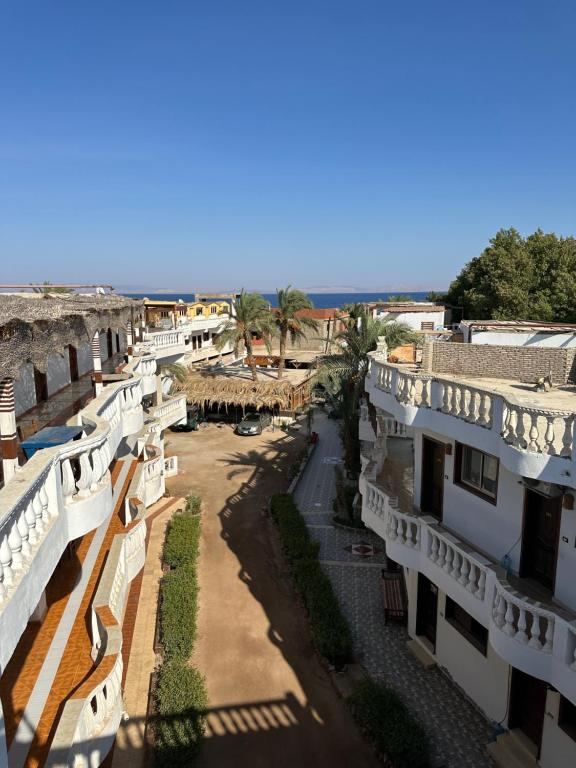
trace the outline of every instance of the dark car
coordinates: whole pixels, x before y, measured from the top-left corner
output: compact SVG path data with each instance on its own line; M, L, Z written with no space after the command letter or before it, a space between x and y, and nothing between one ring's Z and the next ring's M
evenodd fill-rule
M192 418L181 424L176 424L171 426L170 429L173 432L183 432L198 431L198 421L196 418Z
M271 422L271 418L269 414L255 413L249 413L244 418L236 427L236 433L243 436L254 435L260 435L264 427L269 425Z

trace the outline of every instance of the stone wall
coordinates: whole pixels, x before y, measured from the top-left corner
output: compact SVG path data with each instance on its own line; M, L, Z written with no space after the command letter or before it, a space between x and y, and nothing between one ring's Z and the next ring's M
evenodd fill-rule
M442 374L472 376L480 378L500 378L532 383L538 378L547 375L551 371L553 384L576 383L576 350L538 347L516 347L493 345L477 345L448 342L425 342L423 350L422 367L423 371Z

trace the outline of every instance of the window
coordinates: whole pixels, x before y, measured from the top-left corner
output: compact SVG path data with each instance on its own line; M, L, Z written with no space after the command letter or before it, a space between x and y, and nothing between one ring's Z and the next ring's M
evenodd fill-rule
M456 443L456 454L455 482L474 492L493 503L496 503L498 476L498 460L494 457L469 446Z
M572 739L576 741L576 705L571 703L569 700L562 696L560 698L558 722L559 727L567 733Z
M196 316L201 316L203 313L203 309L200 307L199 306L196 310Z
M457 603L447 596L446 601L445 618L451 625L485 656L487 653L487 648L488 630L469 614Z
M434 329L434 322L432 321L422 321L421 324L421 330L424 331L433 331Z
M211 306L210 310L211 314L216 314L217 310L216 306Z

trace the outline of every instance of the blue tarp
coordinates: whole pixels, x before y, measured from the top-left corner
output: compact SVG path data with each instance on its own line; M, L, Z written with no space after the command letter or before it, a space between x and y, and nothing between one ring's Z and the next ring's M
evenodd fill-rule
M32 457L36 451L45 448L57 446L78 438L83 432L83 427L77 426L54 426L52 427L46 427L23 441L21 445L28 459Z

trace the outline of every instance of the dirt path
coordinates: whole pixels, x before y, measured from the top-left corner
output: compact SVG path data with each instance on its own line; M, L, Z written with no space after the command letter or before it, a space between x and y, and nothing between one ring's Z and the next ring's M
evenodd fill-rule
M213 425L195 434L170 434L170 450L179 455L180 475L166 482L171 492L180 496L197 489L204 501L203 526L199 570L201 588L198 638L194 662L206 676L211 709L207 737L199 763L202 768L249 768L325 766L361 768L378 764L362 739L312 649L306 621L290 587L290 582L278 557L276 537L265 511L270 494L287 487L286 471L301 446L301 439L269 430L259 437L237 437L229 427L219 428Z

